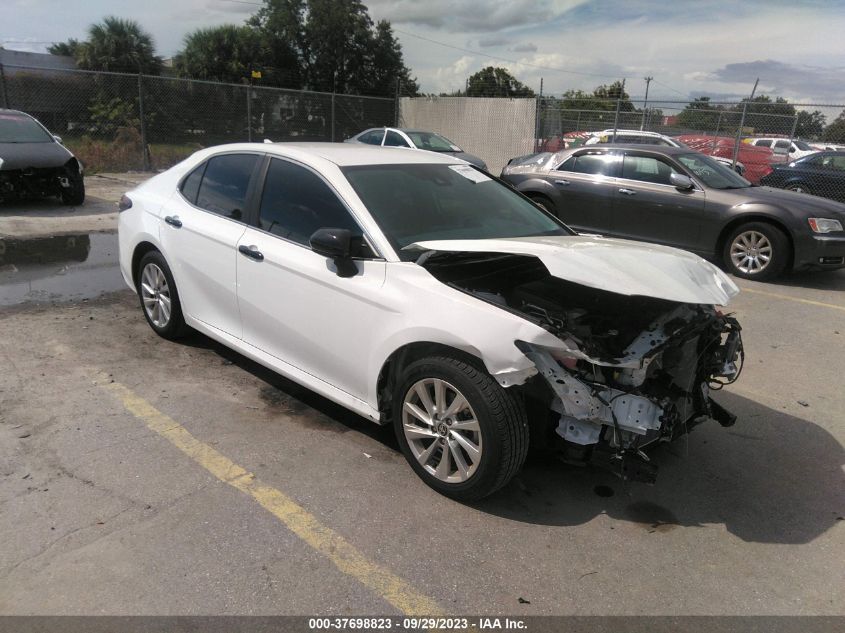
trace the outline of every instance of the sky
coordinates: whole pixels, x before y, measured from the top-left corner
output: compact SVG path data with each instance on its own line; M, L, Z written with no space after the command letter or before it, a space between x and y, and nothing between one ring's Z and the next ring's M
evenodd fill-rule
M642 98L646 88L645 77L652 76L648 99L683 100L702 95L733 100L749 95L756 78L761 80L756 93L787 97L791 102L845 104L845 0L615 0L364 0L374 20L389 19L402 44L406 62L426 93L449 92L463 87L467 76L489 65L507 67L519 80L539 92L542 77L544 94L559 94L570 89L592 90L595 86L624 78L629 95ZM50 42L84 38L87 26L108 14L136 20L153 35L160 55L169 56L180 49L184 35L197 28L226 23L241 23L259 7L247 0L5 0L0 5L0 44L9 49L44 51Z

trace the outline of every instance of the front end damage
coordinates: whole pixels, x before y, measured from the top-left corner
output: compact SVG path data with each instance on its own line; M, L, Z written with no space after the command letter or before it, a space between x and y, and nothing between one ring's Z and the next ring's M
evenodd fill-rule
M710 392L738 379L744 357L739 322L708 304L686 303L655 297L625 295L552 277L541 261L535 257L497 253L440 253L420 261L438 280L526 319L554 335L561 344L556 346L516 340L517 347L534 365L538 373L521 387L527 398L533 442L560 450L567 461L600 463L625 479L653 483L658 469L645 451L658 443L672 441L708 419L730 427L736 418L710 398Z

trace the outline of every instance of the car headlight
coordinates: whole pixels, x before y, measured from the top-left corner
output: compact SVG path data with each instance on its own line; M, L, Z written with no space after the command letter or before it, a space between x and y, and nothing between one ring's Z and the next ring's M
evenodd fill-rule
M812 231L818 233L826 233L843 230L842 224L839 220L827 218L809 218L808 222Z

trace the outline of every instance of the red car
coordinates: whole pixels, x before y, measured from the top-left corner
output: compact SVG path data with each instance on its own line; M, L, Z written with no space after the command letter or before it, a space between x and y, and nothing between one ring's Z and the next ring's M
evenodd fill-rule
M745 166L744 177L753 184L759 184L761 178L772 172L772 164L779 161L770 148L754 146L740 142L737 160ZM717 157L732 159L736 140L731 137L699 135L692 134L674 137L690 148L701 153Z

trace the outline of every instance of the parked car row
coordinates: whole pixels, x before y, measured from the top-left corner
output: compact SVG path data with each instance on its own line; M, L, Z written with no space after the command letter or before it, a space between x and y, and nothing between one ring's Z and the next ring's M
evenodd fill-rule
M772 279L787 269L831 269L845 266L845 205L816 197L765 187L753 187L750 182L711 158L688 148L635 145L591 145L555 153L543 153L511 161L502 171L501 178L578 231L646 241L685 249L720 262L736 276L756 280Z

